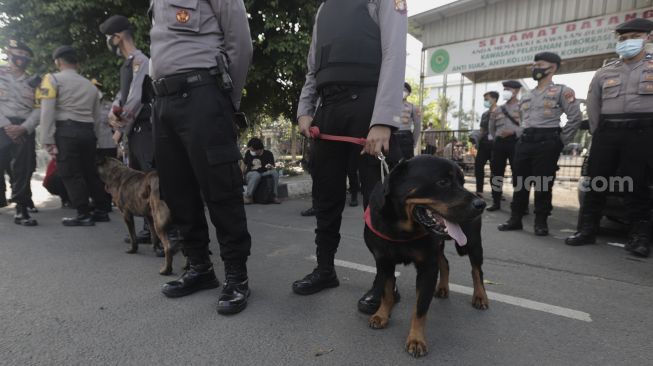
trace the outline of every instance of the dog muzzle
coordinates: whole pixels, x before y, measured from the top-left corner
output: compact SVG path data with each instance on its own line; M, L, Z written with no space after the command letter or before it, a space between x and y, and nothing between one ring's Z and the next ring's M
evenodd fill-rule
M460 226L457 224L449 221L428 207L419 205L414 207L413 212L413 216L417 222L429 231L439 236L450 237L457 242L459 246L465 246L467 243L467 238Z

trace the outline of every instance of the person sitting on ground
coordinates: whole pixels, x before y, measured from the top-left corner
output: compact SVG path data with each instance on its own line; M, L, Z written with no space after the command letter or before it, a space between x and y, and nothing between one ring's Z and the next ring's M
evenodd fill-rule
M277 204L282 203L278 198L278 186L279 176L278 172L274 169L275 163L274 157L271 151L265 149L262 141L257 138L252 138L247 145L248 150L245 155L244 159L245 169L245 179L247 188L244 200L246 205L253 203L253 196L262 178L268 176L272 176L273 182L273 193L274 197L273 202Z

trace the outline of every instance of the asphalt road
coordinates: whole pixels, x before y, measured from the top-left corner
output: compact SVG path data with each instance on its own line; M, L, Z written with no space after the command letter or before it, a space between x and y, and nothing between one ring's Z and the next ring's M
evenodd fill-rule
M314 219L299 217L298 212L309 205L309 200L292 200L279 205L248 207L249 226L253 237L253 254L249 261L252 295L249 307L239 315L226 317L216 314L215 304L219 290L206 291L182 299L167 299L158 291L165 280L175 279L157 274L162 260L154 256L150 246L142 246L139 254L129 255L122 241L125 230L118 214L112 213L112 222L89 228L64 228L59 219L73 212L56 208L58 202L48 201L36 216L41 225L33 229L13 225L9 209L0 210L0 365L443 365L650 365L653 358L653 310L653 261L633 258L608 242L623 242L622 238L603 238L599 245L576 248L566 247L561 240L573 229L576 213L558 209L552 221L553 237L534 238L530 222L523 233L499 233L495 226L507 218L506 211L484 215L485 274L491 296L490 310L480 312L470 306L470 296L462 293L472 284L468 259L455 256L451 243L446 250L452 266L451 282L458 285L448 300L433 300L429 314L426 336L431 350L427 357L415 361L403 351L414 301L414 268L399 267L398 284L403 297L395 309L388 330L373 330L367 327L367 316L356 311L356 301L369 287L374 276L365 270L374 263L362 240L361 209L346 208L339 259L340 287L307 297L293 295L289 284L312 270ZM224 270L216 254L214 259L220 279ZM183 261L177 256L174 270L178 274ZM214 239L211 244L214 253L220 253Z

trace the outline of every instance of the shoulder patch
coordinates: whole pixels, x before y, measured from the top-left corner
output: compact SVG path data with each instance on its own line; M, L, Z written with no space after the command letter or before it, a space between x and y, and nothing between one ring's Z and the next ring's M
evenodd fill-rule
M52 80L52 74L47 74L43 79L39 88L38 89L39 99L56 99L57 95L57 91Z
M564 92L563 96L567 103L572 103L576 101L575 92L574 90L570 88L566 88L565 92Z
M140 61L134 60L132 65L133 73L137 73L139 72L141 68L141 64L142 64Z
M395 10L400 13L402 14L406 14L407 12L407 1L405 0L394 0L395 2Z

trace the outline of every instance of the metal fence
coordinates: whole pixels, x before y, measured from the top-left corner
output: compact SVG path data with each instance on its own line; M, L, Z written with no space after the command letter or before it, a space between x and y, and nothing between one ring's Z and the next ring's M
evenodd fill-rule
M474 175L474 163L476 155L476 148L469 138L472 131L462 130L427 130L422 133L422 154L428 154L449 159L455 161L462 168L466 175ZM557 175L557 180L577 180L581 177L583 164L587 146L579 143L572 143L565 147L561 155L558 163L559 169ZM490 176L489 164L485 166L486 176ZM506 177L512 176L509 165L506 170ZM581 137L580 141L586 141L587 139Z

